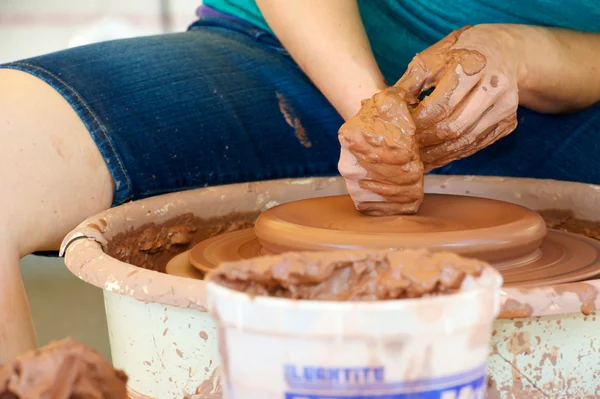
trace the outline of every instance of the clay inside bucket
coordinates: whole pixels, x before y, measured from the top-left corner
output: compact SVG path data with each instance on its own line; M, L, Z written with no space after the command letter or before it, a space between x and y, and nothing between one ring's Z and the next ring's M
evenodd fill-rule
M598 276L600 272L600 242L584 236L554 229L547 230L544 219L535 211L510 203L489 199L464 196L429 194L416 215L375 217L357 212L349 196L320 197L292 202L269 209L259 216L254 228L244 229L215 236L199 243L186 255L182 255L168 265L167 273L194 278L203 278L201 274L223 262L246 259L269 254L303 250L326 250L372 248L388 249L415 248L427 248L433 251L448 250L466 256L487 260L503 274L505 285L529 287L580 281ZM574 223L574 218L563 212L545 212L553 228L569 224L583 231L582 223Z

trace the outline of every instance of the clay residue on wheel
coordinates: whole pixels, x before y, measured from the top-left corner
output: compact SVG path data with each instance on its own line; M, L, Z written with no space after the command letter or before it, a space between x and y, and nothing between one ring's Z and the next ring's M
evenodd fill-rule
M165 272L166 265L174 256L191 248L199 242L213 236L228 232L252 227L259 213L235 213L222 217L207 219L200 218L188 213L176 217L166 222L159 224L152 223L118 234L108 242L106 250L107 254L123 262L144 268L161 272Z
M583 235L600 241L600 222L581 219L575 217L572 211L568 210L552 209L537 211L542 216L546 223L547 227L567 232Z
M426 296L449 294L459 291L466 281L472 282L481 277L483 272L491 269L485 262L464 258L452 253L432 253L422 250L405 250L403 251L343 251L321 252L291 252L275 256L268 256L242 261L223 264L207 275L206 279L234 290L247 293L254 296L267 296L297 299L347 301L364 301L415 298Z
M22 354L12 362L4 365L0 370L0 397L10 399L38 399L49 398L58 399L81 398L112 399L127 399L126 374L113 368L103 357L93 350L71 339L60 341L52 343L43 348Z

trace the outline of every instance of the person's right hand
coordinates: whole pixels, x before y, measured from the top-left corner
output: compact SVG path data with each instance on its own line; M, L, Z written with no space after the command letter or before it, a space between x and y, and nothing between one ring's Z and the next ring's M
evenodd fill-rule
M479 25L472 27L468 26L453 32L439 42L416 55L403 76L395 85L418 97L433 87L433 92L416 105L411 112L417 128L417 135L421 156L426 172L477 152L513 131L517 126L516 113L519 102L517 79L520 55L514 52L514 39L499 25Z

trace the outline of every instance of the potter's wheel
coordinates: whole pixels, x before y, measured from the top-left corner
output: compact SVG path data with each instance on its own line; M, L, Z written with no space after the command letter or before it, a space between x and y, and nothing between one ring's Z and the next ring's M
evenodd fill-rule
M584 280L600 275L600 242L586 237L555 230L547 230L543 218L532 210L513 204L490 199L449 195L427 194L420 211L415 215L376 217L364 215L356 210L349 196L322 197L292 202L275 207L262 213L258 218L254 229L246 229L216 236L199 243L191 250L173 259L166 268L169 274L201 279L202 271L207 271L221 263L288 251L375 248L383 249L426 248L434 251L445 250L488 261L501 271L508 286L536 286Z

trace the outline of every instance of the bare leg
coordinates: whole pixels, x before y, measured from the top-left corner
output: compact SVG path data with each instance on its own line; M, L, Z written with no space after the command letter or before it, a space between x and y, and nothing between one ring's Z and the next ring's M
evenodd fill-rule
M28 304L19 272L19 259L33 251L57 249L64 235L87 217L108 208L112 200L114 189L112 178L101 155L82 122L72 108L54 89L35 77L18 71L0 70L0 180L0 365L20 352L33 348L36 344Z

